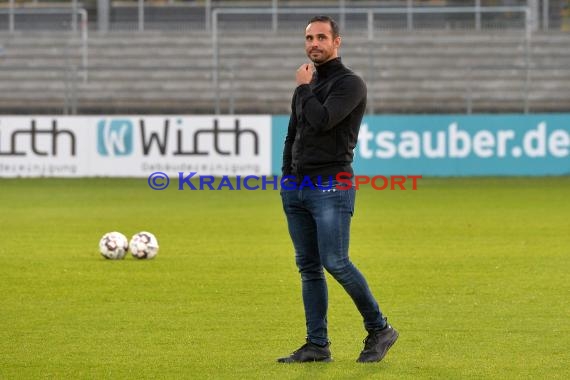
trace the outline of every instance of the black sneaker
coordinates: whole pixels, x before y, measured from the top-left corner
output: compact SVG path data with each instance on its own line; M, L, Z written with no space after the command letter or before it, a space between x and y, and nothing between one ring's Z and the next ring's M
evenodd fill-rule
M282 363L292 363L315 362L328 362L332 361L330 349L329 350L330 344L328 342L326 346L320 346L308 341L302 346L297 350L293 352L290 356L277 359L277 362Z
M370 331L364 342L364 347L357 361L362 363L373 362L378 362L382 360L390 348L396 341L399 334L391 325L388 324L384 329L377 331Z

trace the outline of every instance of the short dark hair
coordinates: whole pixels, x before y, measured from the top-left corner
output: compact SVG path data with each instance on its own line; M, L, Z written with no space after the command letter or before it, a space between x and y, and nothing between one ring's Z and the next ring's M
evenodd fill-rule
M314 22L320 22L329 23L331 27L332 33L333 38L339 37L340 33L339 27L337 23L332 17L323 15L319 15L321 16L315 16L311 18L307 24L308 25Z

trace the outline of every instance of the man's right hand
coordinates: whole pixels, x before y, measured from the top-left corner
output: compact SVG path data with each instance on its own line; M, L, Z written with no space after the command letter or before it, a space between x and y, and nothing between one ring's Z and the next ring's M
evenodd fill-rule
M309 84L312 81L313 75L315 69L313 65L311 64L303 64L297 69L296 76L297 85Z

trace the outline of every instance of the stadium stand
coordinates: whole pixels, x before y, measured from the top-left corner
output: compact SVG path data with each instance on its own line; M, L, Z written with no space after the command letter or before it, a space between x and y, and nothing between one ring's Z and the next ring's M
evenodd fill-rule
M303 49L303 25L291 22L276 33L263 28L222 28L219 37L219 71L214 70L212 33L204 30L113 30L103 33L91 30L85 48L80 32L30 30L0 33L0 113L84 114L101 113L159 113L208 114L218 111L224 113L288 113L294 84L294 70L306 60ZM536 31L528 44L523 29L481 30L437 29L409 31L404 29L378 30L370 41L364 27L345 32L341 54L346 63L365 78L369 88L369 113L394 113L547 112L568 111L570 103L570 39L564 31Z

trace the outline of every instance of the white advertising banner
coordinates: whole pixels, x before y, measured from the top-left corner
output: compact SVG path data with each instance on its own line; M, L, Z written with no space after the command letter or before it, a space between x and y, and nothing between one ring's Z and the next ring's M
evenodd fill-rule
M150 174L158 171L170 174L195 172L201 175L271 175L271 117L267 115L211 116L128 116L14 116L0 117L0 177L83 177L98 176L121 177L146 177Z

